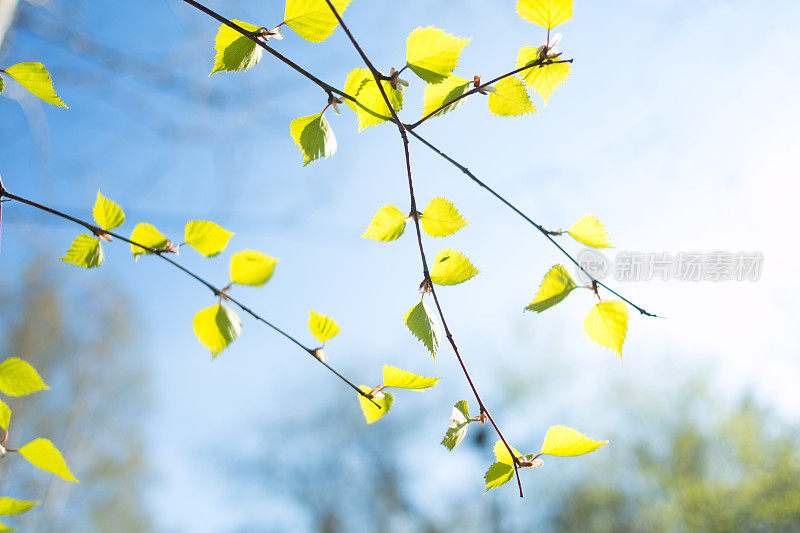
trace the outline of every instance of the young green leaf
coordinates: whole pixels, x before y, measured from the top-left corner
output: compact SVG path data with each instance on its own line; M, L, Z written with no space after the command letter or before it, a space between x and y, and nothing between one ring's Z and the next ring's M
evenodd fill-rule
M566 62L547 64L530 68L519 73L525 83L536 91L540 96L546 105L553 91L567 79L571 71L571 64ZM540 49L536 47L522 47L519 52L516 64L517 69L539 60L540 56Z
M32 501L18 500L7 497L0 497L0 516L16 515L27 511L34 506L40 503L39 501Z
M361 408L368 424L371 424L388 413L393 403L393 395L389 393L379 392L372 398L380 407L376 407L372 402L360 395L358 396ZM365 393L369 393L372 389L367 386L362 385L358 388Z
M241 334L241 320L231 309L219 303L198 312L192 322L194 331L200 342L210 350L215 357Z
M356 68L348 74L344 92L357 98L358 104L348 100L344 100L357 114L359 132L367 127L379 124L392 118L391 113L370 71L363 68ZM399 112L403 105L403 94L401 90L393 88L389 81L383 80L381 84L395 111Z
M315 160L322 158L327 158L333 155L337 148L337 143L333 131L323 113L299 118L292 121L290 125L290 133L295 142L300 148L304 158L304 166Z
M171 242L152 225L147 223L138 223L135 227L131 234L130 240L147 247L157 250L167 250ZM132 243L131 250L134 256L138 258L139 255L152 253Z
M386 205L379 209L373 217L367 229L361 237L383 242L386 242L398 239L404 232L407 216L401 212L398 208L392 205Z
M42 438L37 438L20 448L18 451L23 457L36 467L56 475L68 481L79 482L71 472L60 451L49 440Z
M439 83L426 85L424 90L423 111L423 116L429 115L447 103L457 99L470 89L471 83L456 75L449 75ZM465 97L444 108L433 116L440 116L445 113L452 111L464 104L469 97Z
M7 430L9 426L12 413L10 408L4 401L0 400L0 426L3 430Z
M303 38L314 43L323 41L333 33L339 23L325 0L287 0L284 19L285 23ZM333 0L333 4L339 14L342 15L352 0Z
M2 93L4 86L4 84L2 76L0 76L0 93Z
M557 304L567 297L571 291L575 289L576 285L572 278L568 273L563 265L555 265L546 274L534 299L525 309L532 311L541 312Z
M323 343L337 335L341 330L334 320L326 316L317 313L313 311L309 311L310 316L308 325L311 332L319 341Z
M495 444L493 451L498 462L510 465L513 465L513 459L510 454L507 447L501 440L497 440ZM512 446L511 449L517 458L524 457L517 449Z
M580 242L588 246L596 248L608 248L612 247L606 229L594 215L586 215L574 223L568 230L568 234Z
M406 325L413 335L423 343L435 359L436 353L438 349L441 335L441 331L430 310L423 302L421 302L407 312L404 319Z
M435 197L430 202L421 215L420 220L423 230L430 235L434 237L443 237L451 235L469 223L462 217L453 203L446 199L441 197Z
M104 261L104 253L99 239L89 234L81 234L74 239L67 253L59 260L66 262L85 268L96 268L102 265Z
M584 329L591 339L601 345L610 349L621 357L621 351L626 336L628 324L628 310L624 302L617 300L613 301L601 302L595 305L586 318L584 324Z
M420 376L404 370L388 365L383 365L383 381L384 387L389 387L419 390L434 387L441 378L433 378Z
M195 249L206 257L213 257L221 253L226 247L230 239L234 234L213 222L201 220L197 220L188 222L185 227L185 233L184 242Z
M420 27L411 32L407 40L407 63L410 69L429 84L437 84L443 81L455 68L461 52L470 40L459 38L447 33L440 29L433 27L422 28Z
M252 286L262 286L272 277L275 267L280 260L255 250L244 250L234 254L231 258L230 263L230 273L231 283Z
M608 440L602 441L598 441L590 438L574 429L561 425L549 427L544 440L540 454L544 455L561 456L576 456L589 453L608 443Z
M519 116L531 113L536 112L536 108L532 104L524 84L518 79L514 77L508 77L500 80L494 86L494 91L490 92L488 98L488 102L489 110L494 114L500 116Z
M451 416L449 426L441 443L451 451L463 440L467 432L469 425L472 421L469 413L467 401L462 399L454 405Z
M48 390L49 388L32 365L21 359L14 357L9 357L0 364L0 391L9 396L22 396L42 390Z
M14 528L9 527L4 524L0 523L0 533L11 532L17 530Z
M514 470L513 465L497 462L492 464L484 475L486 487L485 493L492 489L499 487L511 480L514 475Z
M98 191L96 201L93 210L93 216L96 223L104 230L109 231L121 226L125 221L125 214L119 205L105 197Z
M572 16L572 0L518 0L516 8L518 15L526 20L542 26L549 30L569 20Z
M51 76L43 64L36 62L26 62L13 65L3 70L8 75L14 79L34 95L47 103L65 108L69 108L58 96L54 88Z
M436 256L430 271L430 277L432 282L440 285L454 285L462 283L470 279L480 272L473 266L469 259L459 252L451 249L446 249L439 252Z
M251 39L223 23L219 28L215 41L215 47L216 52L214 65L209 76L213 76L217 72L229 72L246 70L256 65L262 57L263 48L257 44ZM232 20L235 24L248 31L256 32L260 27L238 20Z

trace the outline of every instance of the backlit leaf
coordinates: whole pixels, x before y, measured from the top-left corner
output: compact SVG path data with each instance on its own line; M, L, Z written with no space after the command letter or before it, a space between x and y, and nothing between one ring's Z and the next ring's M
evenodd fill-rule
M32 501L18 500L7 497L0 497L0 516L14 515L26 512L31 508L39 503L39 501Z
M442 82L455 68L462 50L471 40L459 38L447 33L440 29L433 27L422 28L420 27L411 32L407 40L407 63L410 69L429 84L436 84Z
M546 105L553 91L567 79L571 71L571 64L567 62L558 62L532 67L519 73L519 74L528 86L534 89L540 96ZM521 68L538 60L540 52L538 47L522 47L519 52L516 64L516 68Z
M456 75L449 75L441 82L434 84L427 84L424 90L423 111L423 116L429 115L447 103L457 99L470 89L471 83ZM464 104L469 97L465 97L444 108L433 116L439 116L443 114L454 110Z
M569 20L572 16L572 0L518 0L516 8L518 14L524 19L549 29L551 29Z
M200 311L195 316L192 323L194 331L201 343L209 349L214 357L218 354L237 338L241 332L241 321L234 311L220 303Z
M568 230L568 234L580 242L588 246L596 248L607 248L612 247L606 229L594 215L586 215L574 223Z
M115 203L105 197L98 191L96 201L93 210L93 216L96 223L103 229L109 231L121 226L125 221L125 216L123 210Z
M37 438L20 448L18 451L23 457L36 467L56 475L68 481L79 482L71 472L60 451L49 440L42 438Z
M561 425L550 427L547 432L541 450L541 454L545 455L562 456L576 456L592 452L609 442L608 440L602 441L598 441L590 438L574 429Z
M334 154L337 148L337 143L333 131L324 115L320 114L297 118L290 123L290 133L295 142L300 148L304 158L304 166L317 159L330 157Z
M422 302L421 302L407 312L404 318L405 324L414 336L421 341L435 358L439 345L441 334L440 328L429 308Z
M9 426L12 413L10 408L4 401L0 400L0 426L3 430L7 430Z
M226 247L230 239L235 234L213 222L201 220L197 220L188 222L185 227L185 232L184 243L194 248L203 255L207 257L214 257L223 251Z
M404 370L388 365L383 365L383 386L389 387L419 390L429 388L435 386L441 378L433 378L420 376Z
M14 79L30 92L47 103L58 106L68 108L68 107L58 96L54 88L51 76L43 64L36 62L26 62L13 65L3 70L5 73Z
M576 284L566 270L563 265L555 265L546 274L534 299L525 309L532 311L541 312L557 304L569 295L569 293L576 288Z
M451 451L464 439L471 421L467 401L461 400L454 405L452 412L448 429L441 443Z
M530 99L524 84L517 78L511 76L502 79L494 85L494 91L489 93L488 100L488 105L491 112L496 115L503 116L519 116L534 112L537 112Z
M265 284L272 276L279 259L270 256L255 250L243 250L232 255L230 262L230 274L231 282L242 285L255 286L260 286Z
M14 357L9 357L0 364L0 391L9 396L21 396L42 390L48 390L49 388L32 365L21 359Z
M379 241L386 242L398 239L403 234L406 224L407 216L401 212L398 208L392 205L386 205L379 209L373 217L368 227L361 237Z
M590 338L599 344L610 349L621 357L621 350L626 337L628 325L628 312L626 304L619 300L596 303L585 320L584 329Z
M494 488L500 487L513 478L514 474L514 469L512 465L498 462L493 464L492 464L485 474L486 492Z
M462 217L453 203L446 199L441 197L435 197L430 202L421 215L420 220L423 230L430 235L434 237L443 237L451 235L469 223Z
M348 74L344 92L353 96L358 100L357 104L345 98L345 102L356 112L360 131L367 127L379 124L388 120L392 119L392 115L370 71L364 68L356 68ZM398 89L393 89L389 81L382 80L381 84L395 111L399 112L403 105L403 92Z
M157 250L166 250L171 242L152 225L147 223L138 223L135 227L131 234L130 240L146 247ZM139 246L131 244L131 251L135 257L144 254L149 254L150 252Z
M9 532L15 531L15 528L13 528L9 527L4 524L0 523L0 533Z
M431 281L439 285L454 285L462 283L470 279L480 272L473 266L469 259L459 252L451 249L446 249L439 252L436 256L430 270Z
M89 234L81 234L75 238L66 254L60 260L66 262L85 268L96 268L102 265L104 261L104 253L99 239Z
M311 332L319 341L323 343L332 338L340 332L340 329L334 320L328 317L317 313L313 311L309 311L310 316L308 325Z
M502 441L503 440L499 440L495 443L493 451L498 462L506 464L513 465L513 460L506 446ZM516 448L512 447L511 448L517 458L524 457Z
M333 33L338 24L336 17L325 0L287 0L285 12L285 23L302 37L311 42L322 42ZM342 15L352 0L333 0L333 4L339 14Z
M381 392L376 396L383 396L374 398L373 399L381 408L377 407L369 400L360 395L358 397L362 411L368 424L371 424L388 413L393 403L393 394ZM369 393L372 389L367 386L361 385L359 388L362 392Z
M229 71L239 71L246 70L256 65L262 57L263 48L257 44L251 39L223 23L219 28L215 41L215 62L210 75L211 76L218 72ZM260 26L237 20L232 20L233 23L250 32L256 32Z

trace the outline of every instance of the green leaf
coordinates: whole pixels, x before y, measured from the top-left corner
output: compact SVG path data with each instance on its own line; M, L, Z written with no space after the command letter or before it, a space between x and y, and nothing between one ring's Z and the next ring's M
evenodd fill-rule
M234 234L213 222L201 220L197 220L188 222L185 227L185 232L184 243L194 248L203 255L207 257L213 257L221 253L226 247L230 239Z
M9 426L12 413L10 408L4 401L0 400L0 426L2 429L7 431Z
M441 443L451 451L463 440L467 432L469 425L472 421L468 409L468 405L466 400L461 400L454 405L452 412L448 429Z
M346 82L344 92L353 96L358 100L358 105L347 98L345 102L356 112L360 131L367 127L379 124L388 120L392 119L392 115L370 71L363 68L356 68L349 73ZM392 88L390 81L382 80L381 84L395 111L399 112L403 105L403 94L401 90Z
M493 451L498 462L510 465L513 465L513 460L506 446L502 441L503 440L499 440L495 443ZM524 457L517 449L512 446L511 449L517 458Z
M596 248L608 248L612 247L606 229L594 215L586 215L574 223L568 231L568 234L580 242L588 246Z
M0 76L0 93L2 93L4 86L4 84L2 76Z
M299 118L292 121L290 125L290 133L295 142L300 148L304 158L304 166L315 160L322 158L328 158L334 154L337 148L337 143L333 131L323 113Z
M571 64L567 62L558 62L532 67L519 73L525 83L536 91L540 96L546 105L553 91L567 79L571 71ZM522 47L519 52L516 64L517 69L539 60L540 56L540 48L534 47Z
M215 47L216 52L214 65L209 76L213 76L216 72L246 70L256 65L262 57L263 49L252 40L229 26L222 24L219 28L215 41ZM237 19L231 21L249 32L256 32L260 27Z
M388 413L393 403L393 395L389 393L378 392L373 399L380 407L376 407L372 402L360 395L358 396L361 408L368 424L371 424ZM369 393L372 389L367 386L362 385L358 388L365 393Z
M14 79L30 92L47 103L65 108L69 108L58 96L54 88L51 76L43 64L36 62L26 62L13 65L3 70L8 75Z
M469 223L462 217L453 203L446 199L441 197L435 197L430 202L421 215L420 220L423 230L430 235L434 237L443 237L451 235Z
M514 470L513 466L508 464L498 462L493 464L492 464L485 474L486 492L494 488L500 487L513 478L514 474Z
M241 320L231 309L219 303L198 312L192 322L194 331L201 343L209 349L215 357L241 334Z
M340 329L334 320L328 317L317 313L313 311L309 311L310 316L308 325L311 332L319 341L323 343L332 338L340 332Z
M438 349L441 335L441 331L430 310L422 301L406 313L404 320L406 325L413 335L423 343L435 359L436 353Z
M152 249L159 250L167 250L172 243L152 225L147 223L138 223L135 227L131 234L130 240ZM131 248L134 257L145 254L152 253L132 243Z
M534 299L525 309L532 311L541 312L557 304L567 297L571 291L576 288L576 284L568 273L563 265L555 265L546 274Z
M424 90L423 111L423 116L427 116L435 111L447 103L455 100L465 93L470 89L471 83L456 75L450 75L439 83L426 85ZM444 108L433 116L440 116L445 113L452 111L464 104L469 97L465 97Z
M441 378L435 378L425 377L388 365L383 365L383 381L384 387L402 388L407 389L419 390L434 387Z
M27 511L34 506L40 503L39 501L32 501L18 500L7 497L0 497L0 516L16 515Z
M401 212L398 208L392 205L386 205L379 209L373 217L367 229L361 237L383 242L386 242L398 239L403 234L406 224L407 216Z
M11 532L16 530L16 528L12 528L7 526L4 524L0 523L0 532Z
M104 230L109 231L121 226L125 221L125 215L122 209L115 203L105 197L98 190L96 202L93 209L93 216L96 223Z
M572 0L518 0L516 8L518 15L526 20L542 26L549 30L569 20L572 16Z
M608 443L608 440L602 441L598 441L590 438L574 429L561 425L550 427L547 432L540 452L542 455L563 456L576 456L589 453Z
M0 364L0 391L9 396L22 396L42 390L48 390L49 388L32 365L21 359L14 357L9 357Z
M262 286L272 277L275 267L280 260L255 250L244 250L234 254L231 258L230 263L230 273L231 283L252 286Z
M338 24L337 19L325 0L287 0L285 11L285 23L302 37L307 40L314 43L323 41L333 33ZM352 0L333 0L333 4L339 14L342 15Z
M451 249L446 249L439 252L436 256L430 271L431 281L439 285L454 285L462 283L470 279L480 272L472 265L469 259L459 252Z
M628 325L628 310L624 302L618 300L597 303L584 321L584 329L591 339L601 345L610 349L621 357L621 350L626 337Z
M60 451L48 439L38 438L20 448L18 451L25 459L35 466L69 481L79 482L70 471Z
M519 79L510 76L502 79L495 84L492 92L489 92L488 101L489 110L495 115L504 116L519 116L531 113L536 111L530 99L524 84Z
M96 268L102 265L104 261L104 253L99 239L89 234L81 234L75 238L66 254L60 260L66 262L85 268Z
M437 84L443 81L455 68L462 50L469 43L471 39L462 39L447 33L440 29L431 26L426 28L418 28L411 32L407 39L407 63L410 69L426 82L432 84Z

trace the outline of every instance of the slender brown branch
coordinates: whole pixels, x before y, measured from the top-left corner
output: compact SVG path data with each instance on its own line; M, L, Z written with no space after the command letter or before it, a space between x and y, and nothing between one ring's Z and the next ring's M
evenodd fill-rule
M105 230L95 225L34 201L11 193L5 189L0 179L0 199L5 198L13 200L72 222L85 228L97 236L106 235L118 240L143 249L155 255L200 283L210 290L216 296L223 296L241 310L281 335L296 345L325 367L360 395L371 401L376 407L381 408L370 396L362 391L353 383L325 362L316 357L314 349L305 345L293 336L261 316L241 302L225 293L223 289L219 288L166 255L166 251L157 249L143 245L115 232Z

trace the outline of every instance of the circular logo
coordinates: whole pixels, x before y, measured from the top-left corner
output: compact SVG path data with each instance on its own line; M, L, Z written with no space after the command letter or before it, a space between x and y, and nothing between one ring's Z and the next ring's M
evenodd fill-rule
M610 264L605 255L596 250L587 248L580 252L576 258L583 270L576 268L576 274L578 279L582 282L587 284L593 281L587 274L600 281L604 280L608 275L610 268Z

